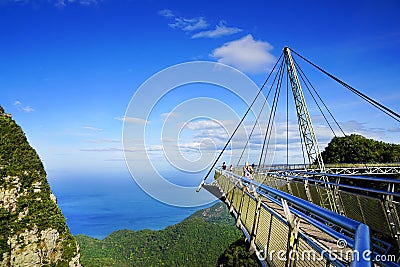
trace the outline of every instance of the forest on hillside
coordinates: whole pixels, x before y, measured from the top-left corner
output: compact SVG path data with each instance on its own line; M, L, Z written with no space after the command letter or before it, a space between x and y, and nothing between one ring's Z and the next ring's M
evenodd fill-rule
M374 140L355 134L342 137L334 137L330 142L321 155L325 163L389 163L400 162L400 144L392 144Z
M259 266L255 254L250 255L244 242L239 240L242 236L241 231L237 229L232 218L223 203L218 203L211 207L198 211L183 221L177 224L158 231L145 229L140 231L122 230L114 232L102 240L97 239L82 235L75 236L81 248L81 259L83 266L154 266L217 266L221 264L225 266L238 266L237 263L246 263L242 266Z

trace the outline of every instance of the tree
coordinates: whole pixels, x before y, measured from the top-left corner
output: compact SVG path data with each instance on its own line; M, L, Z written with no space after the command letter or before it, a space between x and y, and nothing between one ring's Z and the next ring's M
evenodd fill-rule
M322 157L325 163L391 163L400 161L400 145L396 144L391 144L366 138L360 135L354 134L344 137L334 137L322 153Z
M255 253L250 253L248 249L247 244L244 238L242 237L235 242L230 245L218 259L218 266L229 267L239 266L252 267L259 267L260 265Z

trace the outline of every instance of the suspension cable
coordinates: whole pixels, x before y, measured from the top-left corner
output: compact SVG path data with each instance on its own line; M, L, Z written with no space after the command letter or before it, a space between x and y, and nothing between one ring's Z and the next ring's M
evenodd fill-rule
M305 76L305 75L302 71L302 69L298 66L297 62L293 59L295 65L298 70L299 68L299 75L301 79L306 87L312 98L316 104L323 117L325 121L328 125L334 136L336 137L336 134L328 120L325 115L317 101L314 96L304 78L303 75Z
M275 117L279 101L279 98L281 90L282 80L284 72L284 69L281 73L281 74L278 81L277 88L278 93L277 94L277 99L275 104L275 108L273 112L272 123L270 128L270 132L268 136L267 146L266 147L264 159L263 164L265 167L265 162L267 158L270 141L272 135L272 131L275 120Z
M362 98L383 112L397 121L400 122L400 115L394 111L381 104L364 94L359 91L353 87L342 81L338 78L331 74L302 56L293 50L291 50L291 51L304 60L325 74L337 82L345 87L349 90Z
M300 66L294 58L293 59L293 60L295 64L300 71L304 76L307 81L317 96L320 101L321 101L325 108L328 112L333 120L340 130L345 137L346 135L342 128L333 115L321 97L318 92L314 87L303 71ZM308 87L306 88L310 91ZM310 93L311 95L311 92ZM322 111L321 112L322 114Z
M217 158L196 190L196 192L199 192L208 177L214 168L220 158L230 142L242 123L254 104L258 97L261 93L270 77L274 71L275 68L279 62L282 57L283 53L282 53L275 64L264 83L263 84L247 110L242 118L236 127L232 134L223 148L219 154Z
M275 76L273 81L269 89L268 98L270 94L275 85L275 82L279 83L278 82L277 77L279 80L279 74L282 70L282 65L284 61L283 59L279 67L278 72ZM266 132L264 138L260 156L259 163L257 166L258 169L262 168L261 167L261 160L263 153L266 140L267 132L269 128L270 122L270 118L269 116L268 124L266 128ZM275 91L271 109L270 114L270 116L274 108L274 106L276 95L276 91Z
M273 121L273 117L274 111L276 107L276 103L278 100L279 95L278 90L279 84L279 80L283 71L284 61L282 61L281 65L280 65L278 73L275 78L278 77L278 81L277 83L273 101L271 112L269 117L267 126L265 134L262 148L260 157L259 159L258 168L262 167L261 166L262 159L264 155L264 153L267 137L269 136L270 128L272 129Z
M258 121L259 123L259 120L266 104L267 104L267 101L272 90L273 84L275 83L276 77L276 75L265 98L265 100L262 106L260 111L257 116L256 120L253 126L249 136L246 141L246 143L237 162L237 166L239 165L242 158L249 142L253 134L255 128L257 124Z

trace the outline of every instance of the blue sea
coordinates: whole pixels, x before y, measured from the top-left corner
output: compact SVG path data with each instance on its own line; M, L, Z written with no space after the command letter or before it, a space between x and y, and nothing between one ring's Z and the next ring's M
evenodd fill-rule
M147 229L159 230L171 225L178 223L194 212L204 207L197 207L187 208L171 206L160 202L152 198L145 193L140 188L131 177L129 173L125 174L114 175L82 175L66 174L57 176L49 175L49 182L53 192L57 198L59 206L65 216L72 235L83 234L100 239L104 238L115 230L126 229L136 230Z

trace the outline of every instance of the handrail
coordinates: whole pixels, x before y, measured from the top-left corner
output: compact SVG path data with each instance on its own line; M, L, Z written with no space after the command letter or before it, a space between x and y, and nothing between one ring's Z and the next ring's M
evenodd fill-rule
M392 163L331 163L325 164L326 167L331 168L348 168L353 167L357 168L374 167L400 167L400 162L394 162ZM285 167L287 168L299 166L300 167L309 167L313 164L294 163L296 164L279 164L263 165L259 168L268 168ZM243 166L245 165L238 165L238 167Z
M338 174L324 173L316 172L300 171L292 170L291 172L295 173L299 173L311 175L318 175L331 177L338 178L353 179L358 180L362 180L379 182L383 182L400 184L400 179L392 178L388 178L372 177L357 175L346 175Z
M274 172L270 172L272 173L267 173L264 175L276 176L283 177L287 177L295 179L310 181L317 182L323 184L331 185L344 188L352 189L374 193L385 195L394 195L392 196L400 197L400 193L375 189L374 189L363 187L349 185L333 182L328 182L321 180L313 179L309 177L295 176L280 173ZM281 178L277 178L280 179L285 180L287 179ZM346 178L348 177L344 177L342 178ZM323 175L325 174L320 174ZM397 183L399 182L394 182Z
M398 163L337 163L325 164L325 171L332 169L360 169L383 168L400 168L400 162ZM296 170L305 169L305 170L309 169L314 165L310 164L297 163L299 164L276 164L256 166L254 167L258 170L278 170L282 169L287 170ZM245 165L237 165L236 168L241 168ZM312 168L318 172L319 168Z
M241 176L241 180L254 185L258 187L256 191L260 191L260 188L274 195L284 199L297 206L322 218L329 222L333 222L337 225L349 231L356 232L357 227L360 223L354 220L338 214L334 212L327 209L322 208L319 206L302 199L265 185Z
M356 262L361 259L371 264L371 257L370 240L370 236L369 227L366 225L361 223L356 227L354 250L358 252L360 254L362 254L362 257L359 257L356 261L353 257L353 261L351 265L355 267L355 266L359 265ZM368 251L368 253L364 252Z
M326 209L304 200L281 191L244 177L231 172L219 170L223 174L230 174L228 175L248 184L256 186L257 193L262 194L270 194L286 200L295 206L299 207L306 211L326 220L328 222L332 223L353 233L354 233L354 241L353 250L359 252L370 251L370 238L369 227L366 225ZM352 265L353 267L360 266L371 266L371 258L360 257L359 261L353 260Z

